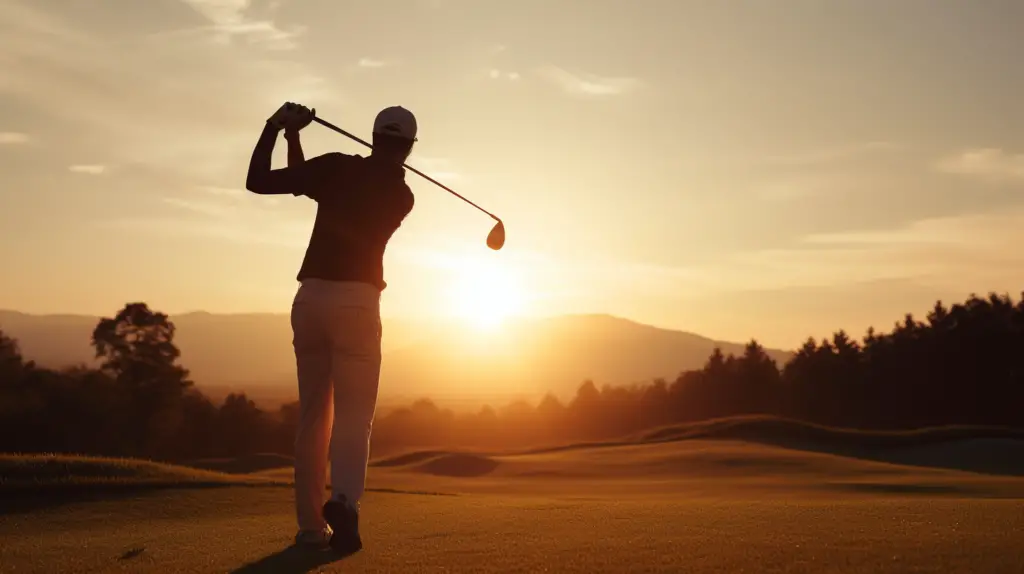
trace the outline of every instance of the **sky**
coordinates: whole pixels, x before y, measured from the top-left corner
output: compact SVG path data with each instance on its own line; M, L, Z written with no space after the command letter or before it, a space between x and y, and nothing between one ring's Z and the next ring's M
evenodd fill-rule
M404 105L419 119L419 141L409 162L504 219L507 245L496 253L484 245L492 220L409 172L417 206L388 246L382 312L387 317L446 317L484 313L532 316L566 313L605 313L724 339L791 347L842 328L859 337L870 324L884 331L909 311L920 317L939 299L950 302L993 291L1020 298L1024 275L1024 6L1015 0L804 0L699 2L686 0L361 0L0 0L0 265L0 307L36 313L114 314L127 301L141 300L164 312L288 312L316 205L306 197L259 197L243 189L248 159L266 118L284 101L304 103L325 119L368 139L373 117L383 106ZM366 148L313 124L302 133L306 157L333 151L366 155ZM284 166L286 143L279 139L274 167Z

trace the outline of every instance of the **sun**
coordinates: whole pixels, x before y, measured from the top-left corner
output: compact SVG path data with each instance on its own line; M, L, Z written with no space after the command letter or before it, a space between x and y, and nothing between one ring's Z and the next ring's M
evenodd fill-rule
M499 262L493 262L482 258L464 261L453 279L454 283L450 291L452 311L454 315L479 331L495 331L508 319L521 314L525 307L525 294L521 276Z

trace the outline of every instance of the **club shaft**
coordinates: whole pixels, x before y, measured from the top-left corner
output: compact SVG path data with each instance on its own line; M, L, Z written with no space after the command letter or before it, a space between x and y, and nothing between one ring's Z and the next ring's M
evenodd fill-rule
M466 202L489 216L496 221L501 222L500 218L489 212L465 197L413 167L403 163L403 167L413 172ZM322 119L314 116L313 121L314 121L342 135L346 136L371 149L373 149L372 145L364 140Z

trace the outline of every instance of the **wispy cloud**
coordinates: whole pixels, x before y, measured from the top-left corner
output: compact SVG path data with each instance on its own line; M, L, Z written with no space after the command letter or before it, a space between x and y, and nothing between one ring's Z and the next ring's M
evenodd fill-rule
M1000 288L1016 281L1024 258L1016 248L1021 238L1020 229L1024 222L1024 210L1019 209L1006 212L921 219L896 228L805 235L801 245L785 249L773 249L742 253L714 265L722 288L760 285L765 289L846 285L864 281L905 279L931 285L971 290L977 284Z
M324 106L342 94L312 69L309 61L278 52L271 56L257 42L239 41L230 46L210 44L209 26L194 26L202 18L228 26L248 24L244 2L195 2L195 15L156 24L161 30L179 30L190 26L195 37L131 31L111 37L110 32L89 20L76 19L74 11L27 0L0 0L0 72L0 96L14 105L39 110L50 121L61 122L69 136L67 146L82 145L82 133L106 140L104 152L114 162L181 174L193 179L224 180L226 174L244 172L246 158L236 150L252 146L254 126L285 100L315 101ZM136 10L124 17L140 17ZM127 94L113 99L111 93Z
M125 229L162 236L199 237L246 245L269 245L288 248L305 247L311 223L309 216L297 214L293 209L270 208L276 198L259 197L229 188L211 186L191 187L189 193L159 197L165 209L151 209L143 216L114 218L97 222L101 227Z
M271 49L288 50L296 47L295 39L306 30L300 26L287 30L282 29L273 20L258 20L250 18L246 14L250 7L250 0L181 0L211 22L207 29L213 33L216 41L227 44L235 38L242 38L250 44L258 44Z
M68 170L74 173L93 175L101 175L107 172L107 168L105 165L95 164L79 164L69 166Z
M31 139L27 134L18 132L0 132L0 145L11 145L28 143Z
M965 222L965 217L930 219L914 221L903 227L890 229L853 231L813 234L802 237L804 243L820 246L883 246L956 244L973 239L964 235L964 228L969 227Z
M503 79L511 81L515 81L519 80L521 76L518 72L512 71L504 71L494 68L489 70L488 74L491 79L498 80Z
M941 159L934 166L941 172L977 178L993 182L1024 181L1024 153L1014 154L998 148L980 148L967 150Z
M381 68L389 65L389 62L383 60L366 57L362 57L357 63L357 66L361 68Z
M541 76L556 84L566 92L573 95L594 97L605 96L617 96L633 91L640 86L640 82L637 78L621 77L605 77L583 72L572 72L556 66L544 66L539 71Z
M233 212L237 211L236 207L222 203L185 199L177 197L165 197L161 200L167 204L180 209L203 215L215 217L225 217Z
M750 250L730 253L710 261L685 265L672 265L650 262L601 260L549 261L530 259L528 266L545 284L554 285L588 281L600 283L610 290L622 289L622 293L638 293L634 283L651 293L732 293L813 288L833 288L878 281L911 281L921 285L970 291L977 285L999 289L1011 288L1018 283L1024 256L1018 249L1024 218L1023 209L1004 213L922 219L900 227L809 235L793 246ZM631 277L629 284L619 282L618 277Z

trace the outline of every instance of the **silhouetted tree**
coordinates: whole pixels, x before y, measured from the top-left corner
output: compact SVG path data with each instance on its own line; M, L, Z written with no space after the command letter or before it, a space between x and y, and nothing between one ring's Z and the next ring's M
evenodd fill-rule
M680 373L670 382L660 379L641 385L598 386L585 380L566 404L550 393L535 405L524 401L458 414L425 398L377 417L374 424L372 456L422 448L513 448L615 438L659 426L741 414L778 414L830 425L865 428L907 428L951 424L981 424L1024 427L1024 296L1016 303L1007 295L990 294L947 306L939 300L921 322L908 313L886 333L869 328L860 342L841 330L820 339L808 338L781 369L756 340L751 340L738 357L715 348L701 368ZM174 342L174 326L164 314L152 311L143 303L129 303L116 316L99 321L91 338L101 367L73 366L57 370L40 367L22 357L16 341L0 331L0 451L65 452L147 457L181 461L267 452L292 453L298 416L297 403L286 404L274 412L264 411L244 394L231 394L218 406L191 384Z
M94 330L92 340L97 358L102 359L101 371L110 375L129 398L129 410L125 413L128 432L127 445L129 454L156 456L174 450L173 442L175 435L184 424L181 400L186 389L192 385L186 369L175 363L181 354L173 342L175 327L165 314L151 311L145 303L128 303L115 317L101 319Z

